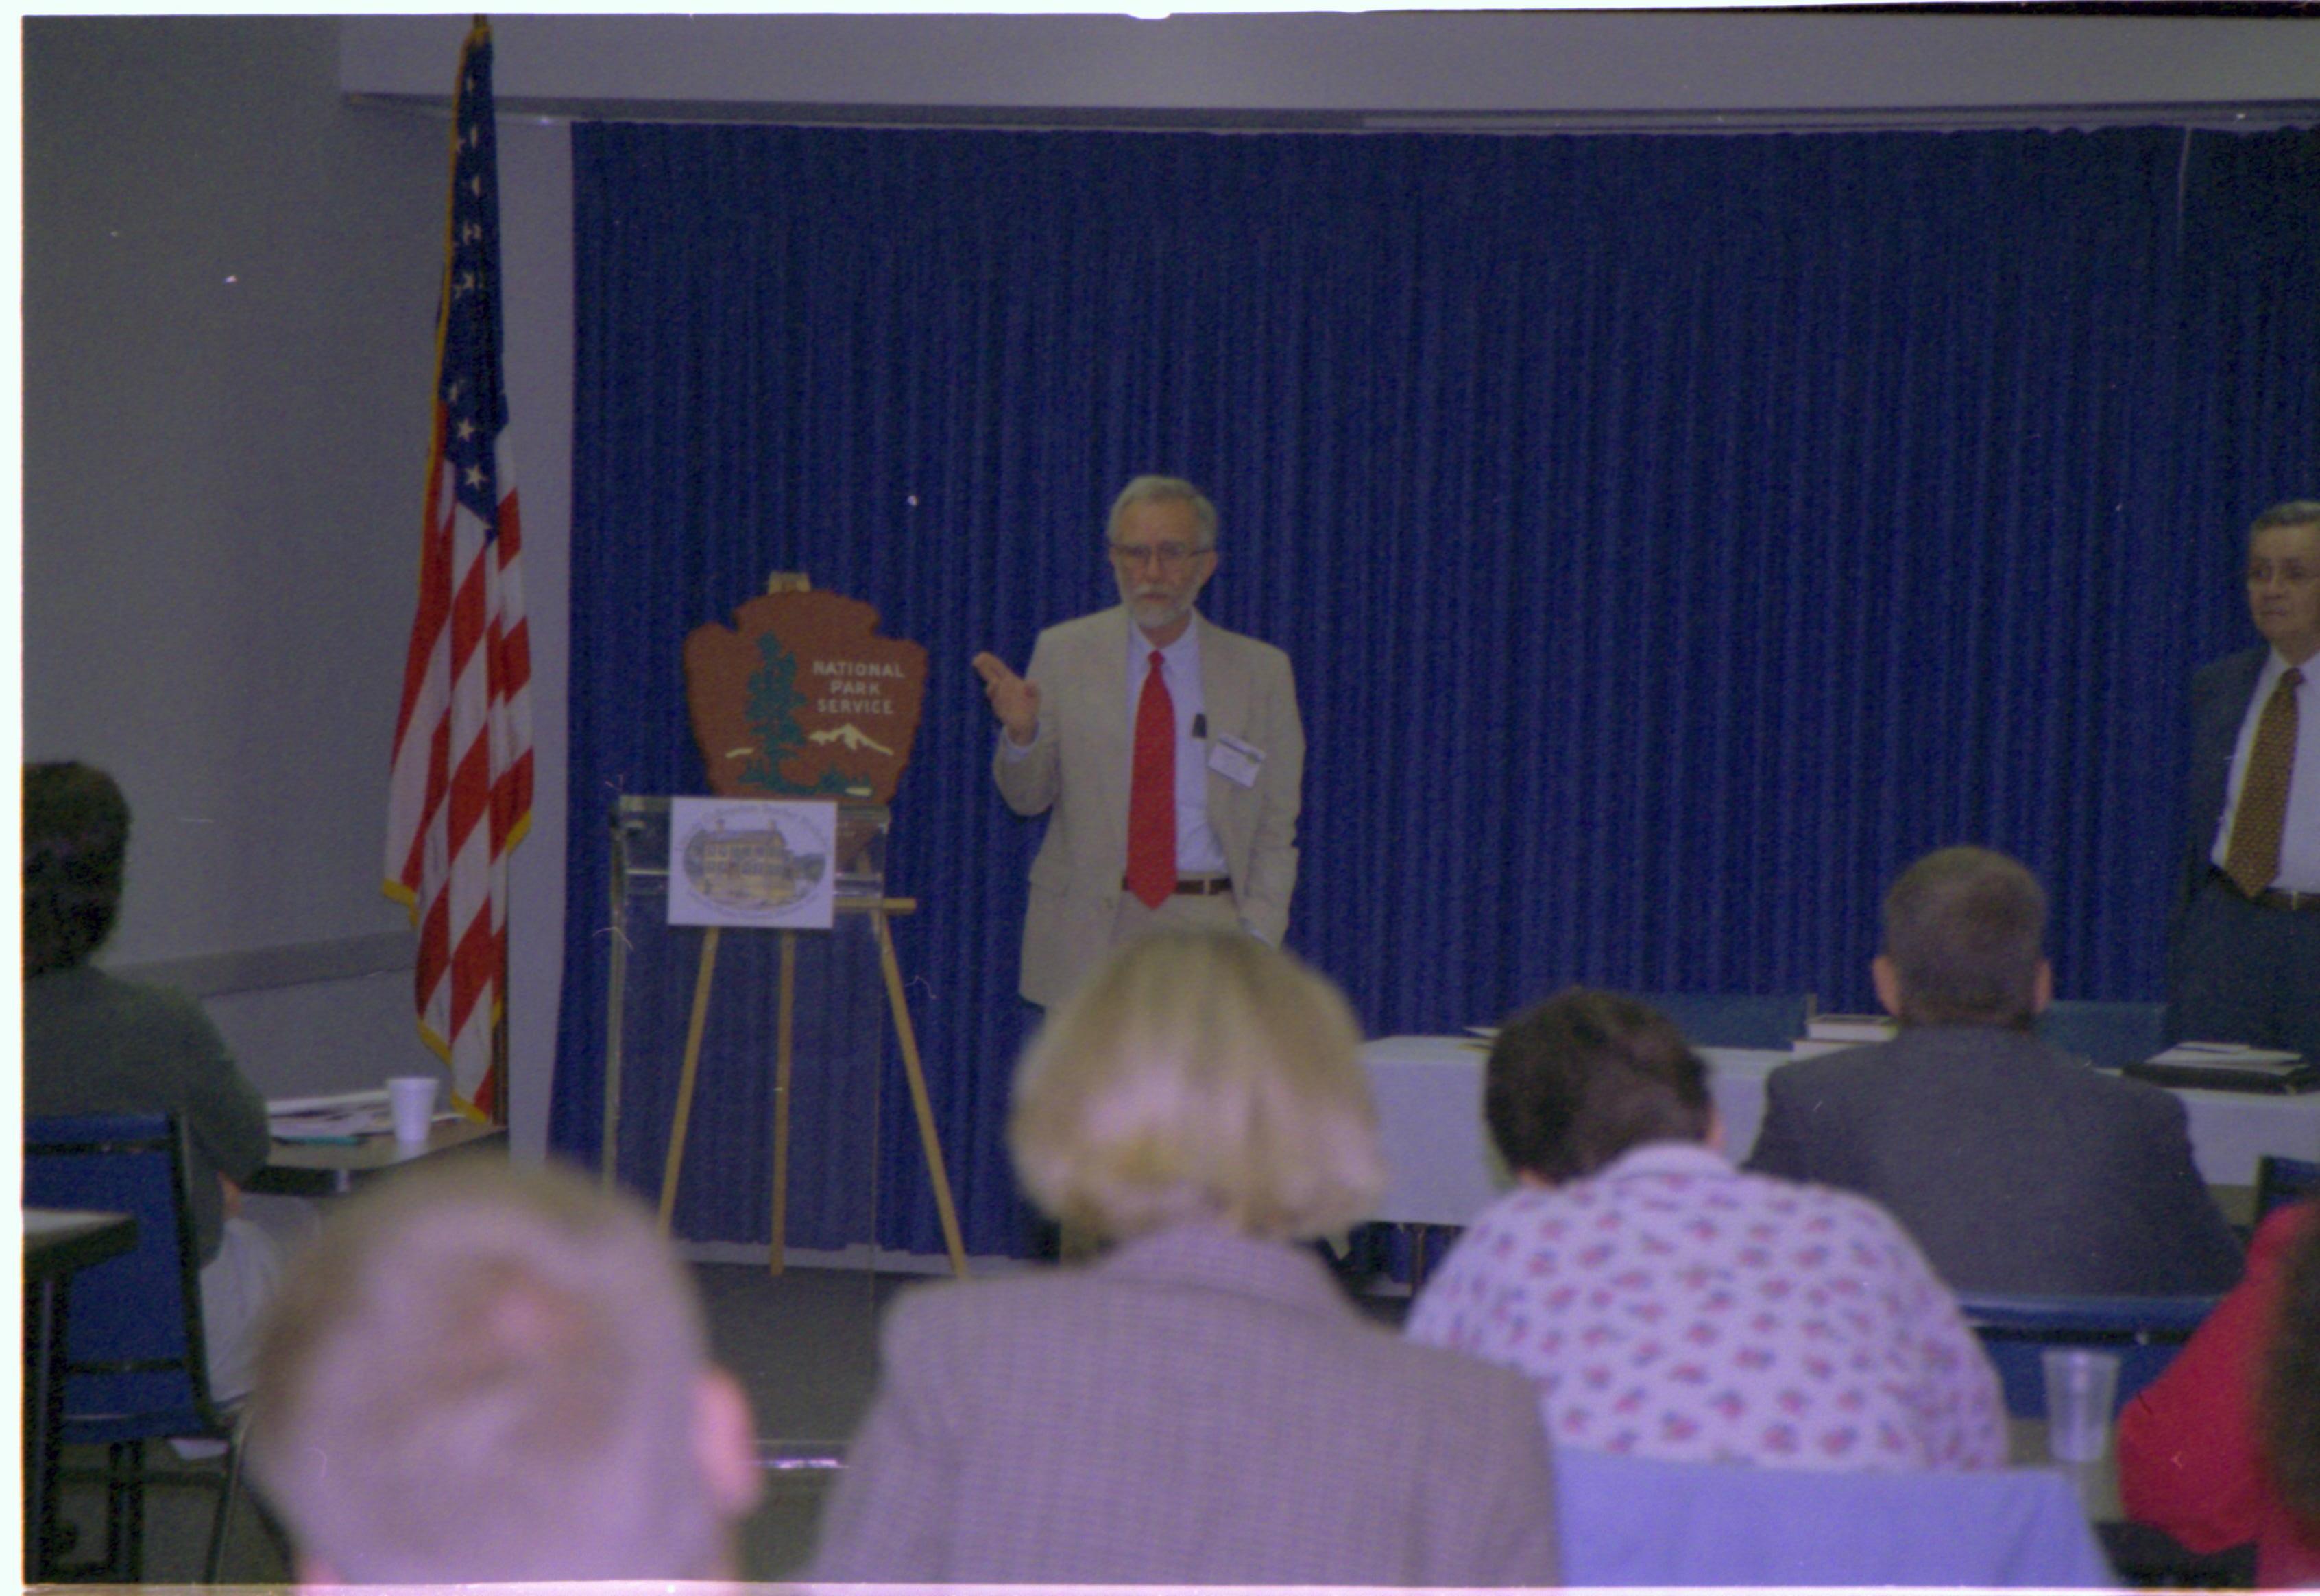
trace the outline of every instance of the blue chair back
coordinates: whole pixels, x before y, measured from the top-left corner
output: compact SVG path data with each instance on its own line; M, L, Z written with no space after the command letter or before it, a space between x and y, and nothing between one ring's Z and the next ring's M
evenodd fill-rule
M1815 1000L1808 993L1763 994L1674 993L1638 994L1638 1000L1659 1011L1676 1024L1693 1046L1783 1050L1804 1035Z
M2320 1197L2320 1163L2272 1155L2264 1155L2259 1157L2254 1191L2255 1220L2259 1223L2274 1210L2288 1203Z
M2087 1588L2116 1584L2071 1483L2057 1472L2038 1469L1910 1471L1784 1469L1741 1464L1675 1463L1557 1447L1555 1454L1557 1508L1565 1583L1581 1586L1928 1586Z
M2037 1017L2036 1033L2050 1045L2084 1057L2098 1066L2114 1069L2148 1059L2168 1047L2163 1002L2057 1000Z
M1961 1292L1958 1306L1980 1339L2000 1377L2008 1414L2017 1419L2044 1419L2045 1410L2042 1352L2049 1347L2082 1347L2112 1353L2121 1358L2116 1401L2120 1405L2157 1377L2221 1299L2216 1296L2122 1297L2055 1297Z
M214 1433L227 1427L210 1401L200 1311L197 1252L189 1208L181 1130L173 1118L163 1115L93 1115L27 1119L24 1129L23 1202L32 1207L131 1213L139 1224L135 1248L75 1274L70 1285L62 1437L71 1443L103 1443L162 1436Z

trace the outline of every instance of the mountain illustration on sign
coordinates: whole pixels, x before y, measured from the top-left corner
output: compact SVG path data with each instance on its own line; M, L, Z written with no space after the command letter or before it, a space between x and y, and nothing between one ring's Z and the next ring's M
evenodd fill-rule
M780 766L804 747L808 739L798 720L798 711L807 703L807 694L797 686L795 656L774 635L766 632L757 639L761 664L749 678L747 708L748 725L759 738L757 751L744 768L744 779L764 790L798 790L778 774ZM853 784L836 770L826 770L808 791L840 794L848 793ZM829 741L829 734L813 734L816 741Z
M892 756L893 750L875 741L849 723L834 729L808 734L810 741L819 745L836 743L851 751L868 750L878 754Z

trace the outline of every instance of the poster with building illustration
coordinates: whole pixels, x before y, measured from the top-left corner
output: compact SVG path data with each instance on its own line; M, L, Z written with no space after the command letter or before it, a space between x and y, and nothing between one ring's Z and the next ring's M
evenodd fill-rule
M671 924L793 929L829 929L834 920L837 805L830 802L680 797L671 800L668 916Z

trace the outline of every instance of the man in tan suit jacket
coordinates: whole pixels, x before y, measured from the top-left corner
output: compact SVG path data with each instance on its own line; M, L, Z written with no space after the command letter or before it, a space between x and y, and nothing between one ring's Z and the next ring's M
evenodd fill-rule
M1296 823L1300 804L1304 741L1288 658L1279 648L1206 622L1193 604L1217 565L1215 511L1195 487L1177 477L1138 476L1122 491L1109 518L1109 547L1123 603L1043 630L1023 676L987 652L974 660L1001 730L993 773L1003 799L1020 815L1050 814L1047 835L1032 866L1020 975L1021 995L1045 1008L1056 1006L1115 944L1154 924L1235 924L1276 947L1284 934L1297 872ZM1151 656L1160 654L1176 718L1177 878L1174 893L1152 909L1125 889L1135 711Z

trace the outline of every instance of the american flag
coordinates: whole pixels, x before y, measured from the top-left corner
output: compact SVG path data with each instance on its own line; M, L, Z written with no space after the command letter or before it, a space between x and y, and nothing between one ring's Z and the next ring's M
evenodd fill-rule
M497 195L489 27L479 21L465 41L456 95L446 259L439 300L436 383L416 608L391 765L385 892L408 905L419 933L415 994L421 1036L450 1065L454 1093L464 1107L494 1119L503 1117L503 1045L494 1046L505 1000L507 858L530 822L533 765L528 698L529 649L520 576L520 527L503 380Z

